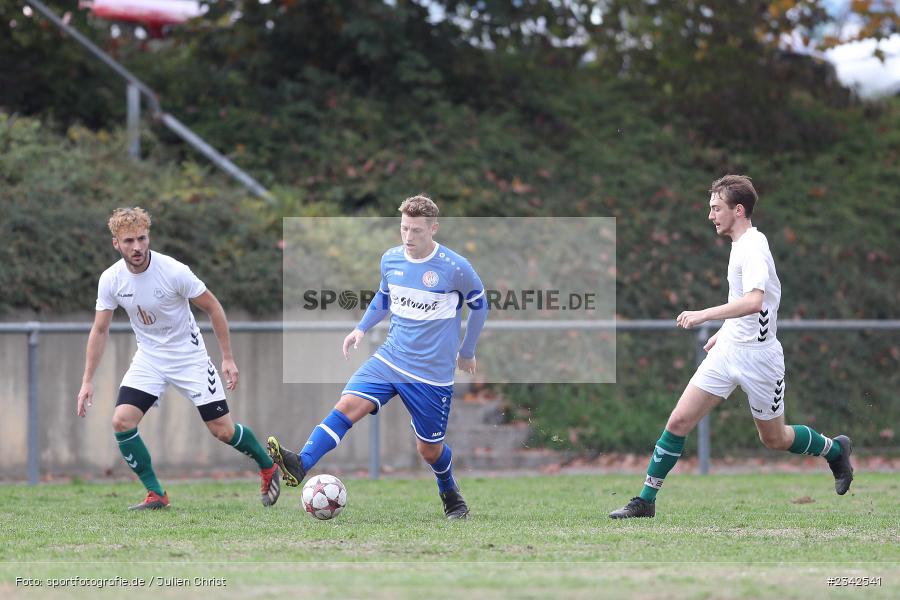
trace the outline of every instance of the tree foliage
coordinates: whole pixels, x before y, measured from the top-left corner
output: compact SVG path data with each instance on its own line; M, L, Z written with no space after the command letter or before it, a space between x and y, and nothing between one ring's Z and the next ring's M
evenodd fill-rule
M238 143L234 133L270 127L239 113L304 112L306 107L334 102L335 91L390 101L402 111L448 101L480 111L519 103L534 87L567 85L567 78L628 79L648 85L645 101L663 118L678 116L693 120L707 139L736 145L805 148L832 141L835 136L815 105L843 106L849 100L827 63L788 50L802 41L824 49L842 32L843 38L884 37L898 30L895 2L856 0L839 23L824 10L822 0L523 0L518 2L453 0L377 2L357 0L277 0L264 4L247 0L210 1L208 14L174 30L167 41L151 44L109 35L108 27L77 10L68 13L73 24L159 89L166 108L227 144L266 144L265 136ZM123 106L123 84L35 14L26 18L17 0L0 0L0 49L0 107L29 114L50 113L64 127L77 120L94 127L120 122ZM50 6L65 12L68 4L51 1ZM238 128L227 121L238 112ZM851 18L855 31L841 24Z
M97 61L55 27L19 0L0 0L0 109L27 114L48 115L58 122L67 124L78 122L93 128L102 127L119 120L124 113L125 99L124 85L108 68ZM102 46L109 42L105 32L90 23L86 12L72 9L73 3L50 0L48 4L71 25Z
M808 39L811 33L831 20L819 1L809 0L713 0L703 1L661 0L652 2L637 0L611 0L607 3L607 19L594 37L601 55L607 59L621 76L649 83L654 92L654 103L664 114L685 116L696 122L708 138L737 145L786 149L814 146L833 141L835 133L810 106L812 99L834 106L846 105L850 94L841 87L832 68L825 61L791 51L790 38ZM864 12L871 8L859 7Z
M194 163L174 164L166 154L154 155L137 164L125 155L123 133L94 132L80 126L71 126L63 137L34 119L13 117L0 113L0 255L0 315L16 308L40 315L93 310L99 274L120 257L112 248L106 222L111 211L118 206L143 206L154 216L153 248L187 262L227 306L259 315L280 309L281 255L277 245L279 232L261 217L256 203Z

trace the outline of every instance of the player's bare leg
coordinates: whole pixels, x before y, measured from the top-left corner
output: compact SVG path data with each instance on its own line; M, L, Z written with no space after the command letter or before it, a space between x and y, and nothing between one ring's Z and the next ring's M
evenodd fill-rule
M678 402L667 421L666 430L680 436L686 436L695 428L702 418L711 412L721 402L722 398L701 389L692 384L688 384Z
M688 384L668 420L665 430L655 446L649 465L645 483L640 495L631 499L624 507L610 513L609 517L614 519L631 518L651 518L655 516L655 497L667 474L674 466L681 454L685 437L694 429L701 419L721 402L721 398L703 390L692 384Z
M118 404L115 408L112 420L112 426L115 432L122 432L137 428L144 414L138 407L130 404Z
M206 425L210 433L220 441L224 443L228 443L234 435L235 431L235 425L229 413L216 419L205 422Z
M793 428L785 426L784 414L770 420L753 419L757 428L760 440L768 449L788 451L794 441L795 436Z

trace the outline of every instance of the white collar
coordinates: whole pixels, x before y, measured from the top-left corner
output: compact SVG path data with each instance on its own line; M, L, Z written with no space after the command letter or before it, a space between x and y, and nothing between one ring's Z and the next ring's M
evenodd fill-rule
M428 261L432 259L437 253L440 247L439 243L435 242L435 246L431 253L427 256L423 258L418 259L411 257L406 249L404 249L404 255L407 261L414 263L423 263Z

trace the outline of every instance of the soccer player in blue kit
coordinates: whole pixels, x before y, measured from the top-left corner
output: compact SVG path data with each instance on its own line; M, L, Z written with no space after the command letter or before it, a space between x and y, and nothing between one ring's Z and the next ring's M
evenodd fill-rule
M483 284L471 265L464 257L434 241L438 228L438 207L430 198L419 195L407 199L400 205L401 219L400 230L402 245L388 250L381 258L381 285L358 325L343 341L343 352L346 358L352 345L356 349L366 333L390 313L391 323L386 341L347 383L336 406L313 431L304 446L296 453L282 447L275 437L268 437L269 454L280 467L287 486L298 486L308 472L326 453L335 448L353 425L368 414L375 414L392 398L398 394L410 414L418 452L434 471L446 518L465 519L470 511L452 475L452 451L444 441L452 399L455 368L474 374L476 370L476 345L486 319L488 308ZM463 305L470 308L465 336L460 343Z

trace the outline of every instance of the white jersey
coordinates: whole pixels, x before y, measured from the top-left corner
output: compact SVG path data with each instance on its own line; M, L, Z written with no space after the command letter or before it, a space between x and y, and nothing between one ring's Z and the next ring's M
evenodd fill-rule
M117 262L102 273L99 283L96 310L113 310L120 305L128 313L136 338L139 351L156 358L165 359L194 354L205 357L207 353L203 339L189 306L189 300L203 294L207 289L204 283L192 273L189 267L171 257L153 251L149 253L150 264L144 272L136 274L129 272L124 259Z
M726 319L720 331L720 339L736 343L758 345L775 340L777 331L777 316L781 295L781 286L766 237L754 227L750 227L737 241L733 242L728 266L729 302L739 299L754 289L758 289L764 292L762 309L758 312L743 317Z

